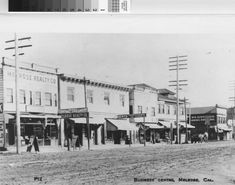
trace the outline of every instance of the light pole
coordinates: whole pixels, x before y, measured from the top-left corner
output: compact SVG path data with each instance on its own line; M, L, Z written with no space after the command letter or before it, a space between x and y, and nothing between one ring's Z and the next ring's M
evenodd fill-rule
M16 111L16 128L17 132L16 137L17 135L16 146L16 150L17 154L20 154L21 152L21 143L20 136L21 138L20 118L19 101L19 86L18 82L19 72L18 59L18 55L22 55L25 53L19 53L18 50L20 48L32 47L32 45L20 45L20 47L18 43L19 41L30 40L31 38L32 37L18 38L18 37L16 33L15 32L15 36L14 40L9 40L4 42L6 43L10 43L14 42L15 46L13 47L9 47L4 49L6 50L10 50L14 49L14 55L13 55L15 58L15 93Z
M181 56L177 56L179 55L173 57L169 57L169 70L172 71L176 71L176 80L170 81L169 82L174 84L168 85L171 86L175 86L176 88L176 104L177 102L176 111L176 120L177 138L176 143L178 144L180 143L179 132L179 90L181 90L180 86L186 86L187 84L186 85L187 80L179 80L179 71L187 69L187 68L183 66L185 66L188 64L184 62L187 62L187 55Z

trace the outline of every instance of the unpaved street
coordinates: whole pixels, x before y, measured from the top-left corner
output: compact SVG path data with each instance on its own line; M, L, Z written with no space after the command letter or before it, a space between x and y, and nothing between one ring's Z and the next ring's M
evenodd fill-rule
M1 184L75 184L163 184L235 184L235 141L227 142L215 142L199 144L177 145L154 145L148 146L104 150L82 151L36 154L30 153L24 153L21 155L0 154L0 180ZM187 180L179 183L179 178ZM138 182L134 182L135 177ZM147 179L152 182L146 182Z

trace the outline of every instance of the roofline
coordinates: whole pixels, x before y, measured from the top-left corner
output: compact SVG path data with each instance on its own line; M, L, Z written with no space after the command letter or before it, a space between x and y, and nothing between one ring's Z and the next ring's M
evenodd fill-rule
M128 93L131 89L130 87L122 85L114 84L108 82L98 81L91 79L89 79L85 78L86 81L85 82L87 85L91 85L101 87L107 88L120 90L124 91L128 91ZM63 81L69 81L71 82L80 84L84 84L84 78L84 77L73 75L66 74L62 73L63 74L59 74L59 79Z

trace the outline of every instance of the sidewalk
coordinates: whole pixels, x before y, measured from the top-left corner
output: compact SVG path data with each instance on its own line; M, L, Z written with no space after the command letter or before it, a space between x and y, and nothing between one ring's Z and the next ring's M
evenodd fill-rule
M90 150L106 150L120 148L127 148L140 147L144 147L144 144L138 144L140 143L130 145L120 144L113 144L109 143L104 145L103 144L97 145L92 145L90 146ZM45 153L62 152L66 152L68 151L67 147L55 146L39 146L40 153ZM8 148L7 146L7 151L1 151L0 154L12 154L16 153L16 146L9 146ZM146 146L156 146L167 145L164 143L155 143L157 144L146 143ZM88 150L88 148L87 146L83 146L79 149L78 146L75 151L84 151ZM26 153L27 146L22 146L21 149L22 152L20 153ZM34 147L32 147L32 149L31 153L35 153ZM73 149L74 148L70 148L70 151L73 151Z

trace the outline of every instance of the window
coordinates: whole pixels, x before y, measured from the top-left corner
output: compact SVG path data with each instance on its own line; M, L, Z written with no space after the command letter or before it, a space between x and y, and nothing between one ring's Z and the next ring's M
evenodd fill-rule
M13 89L9 88L7 88L7 103L13 103Z
M162 113L165 114L165 106L166 105L162 104Z
M68 87L67 90L67 100L70 101L74 101L75 100L74 93L74 87Z
M33 96L32 91L29 91L29 97L30 95L29 104L32 105L33 105Z
M88 103L93 103L93 91L91 90L87 90L87 99Z
M166 105L167 110L166 111L167 114L170 114L170 105Z
M138 113L142 113L142 106L138 106Z
M120 95L120 103L123 108L125 105L125 95Z
M174 114L175 116L177 111L176 110L176 106L174 106Z
M25 90L20 90L20 96L19 94L20 98L20 104L25 104L26 103L26 99Z
M54 94L54 104L56 108L57 106L57 94Z
M35 92L35 105L39 105L37 106L41 105L41 92L37 92L39 91Z
M159 103L158 105L158 112L160 115L161 111L161 107Z
M165 105L163 104L158 104L158 113L161 114L165 114Z
M104 102L106 105L110 105L110 94L108 93L104 93Z
M155 116L155 107L151 107L151 116Z
M45 93L45 105L48 106L52 106L52 94L50 93Z

